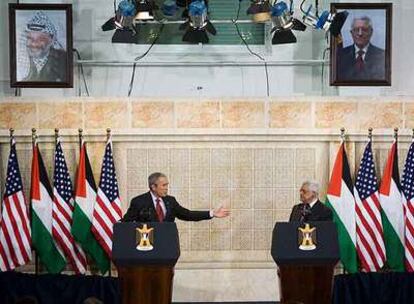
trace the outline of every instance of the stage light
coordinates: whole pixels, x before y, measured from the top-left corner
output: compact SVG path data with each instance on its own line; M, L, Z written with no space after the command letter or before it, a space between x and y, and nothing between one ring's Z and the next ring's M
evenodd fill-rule
M247 10L247 14L251 15L253 22L258 23L263 23L268 21L272 18L270 13L271 9L271 4L270 6L269 0L251 0L251 4L249 8Z
M215 36L216 30L208 19L207 11L207 7L206 3L202 0L195 0L189 4L188 9L188 20L180 26L180 30L186 30L182 40L187 42L194 43L209 43L207 32Z
M331 13L327 11L323 11L319 17L317 14L312 13L312 5L310 5L307 11L304 11L303 22L308 25L316 29L321 29L325 31L330 31L332 35L336 37L339 35L348 15L348 11L344 11L339 13Z
M291 1L290 10L286 3L282 1L274 4L271 9L271 13L273 26L271 33L273 33L272 44L279 44L296 43L297 39L291 30L306 31L306 26L296 18L293 18L293 1Z
M162 7L162 11L165 16L170 17L174 16L176 13L178 9L178 7L176 3L176 1L172 0L167 0L163 3Z
M125 28L131 28L132 26L133 20L136 13L136 9L135 5L130 2L126 0L119 2L117 13L116 11L115 19L114 23L115 23L116 28L122 29Z
M136 2L136 9L137 13L135 17L135 20L139 21L143 21L154 20L154 18L153 11L158 9L158 6L151 0L141 0Z
M102 25L102 31L108 31L116 29L132 29L133 20L136 14L136 8L134 4L127 0L122 0L119 4L114 17L111 18Z

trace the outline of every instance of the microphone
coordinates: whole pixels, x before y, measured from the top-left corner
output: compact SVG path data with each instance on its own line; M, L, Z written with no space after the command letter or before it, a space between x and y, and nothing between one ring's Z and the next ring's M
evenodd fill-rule
M310 206L310 205L305 203L303 206L301 213L301 218L300 222L307 222L309 217L312 213Z
M144 222L151 222L153 218L153 210L150 208L143 208L139 213L139 221Z

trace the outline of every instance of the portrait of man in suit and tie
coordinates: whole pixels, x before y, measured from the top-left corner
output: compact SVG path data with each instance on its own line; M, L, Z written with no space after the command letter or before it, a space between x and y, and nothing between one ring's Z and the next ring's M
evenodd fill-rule
M349 15L343 27L340 37L336 38L332 37L333 47L334 51L331 53L333 61L332 63L331 84L338 85L390 85L390 57L389 42L390 38L388 32L387 10L375 9L365 9L347 9Z

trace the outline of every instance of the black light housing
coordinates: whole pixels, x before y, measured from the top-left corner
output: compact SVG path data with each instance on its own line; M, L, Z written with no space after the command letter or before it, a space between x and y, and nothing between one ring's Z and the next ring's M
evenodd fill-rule
M182 30L186 30L186 31L182 39L183 41L191 43L209 43L207 32L215 36L216 30L212 24L208 19L207 11L207 7L206 3L202 0L195 0L189 4L188 11L188 20L184 23L180 25L179 29Z

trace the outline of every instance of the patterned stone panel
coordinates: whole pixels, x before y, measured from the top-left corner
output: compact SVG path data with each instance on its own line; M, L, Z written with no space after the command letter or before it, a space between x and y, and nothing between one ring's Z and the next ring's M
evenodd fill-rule
M270 250L271 246L271 238L272 234L271 230L267 229L254 229L253 232L253 249L256 250Z
M256 209L272 209L273 207L273 195L272 197L273 189L271 188L255 188L254 191L253 208Z
M210 149L190 149L190 181L191 187L210 187Z
M191 250L199 251L199 250L203 251L208 250L210 250L210 232L207 230L202 230L196 229L198 230L191 230L190 233L190 246Z
M253 238L253 231L251 230L232 230L232 237L231 235L232 241L232 250L252 250L253 248L253 242L252 244Z
M148 150L146 149L128 149L127 152L127 167L133 169L131 168L140 169L147 168L148 164ZM151 154L149 155L152 157L155 155Z
M150 174L154 172L161 172L168 175L169 173L170 158L168 149L153 148L149 148L151 149L148 149L148 173Z
M231 221L232 231L236 231L244 229L252 229L253 223L253 210L234 210L231 217Z
M208 210L211 208L210 203L210 192L209 188L201 188L191 187L190 190L190 207L193 209L198 210L196 209L203 210Z
M243 188L252 187L253 185L253 172L252 168L238 167L233 167L232 172L232 187L235 188Z
M272 229L274 225L273 218L273 214L272 209L268 209L270 210L254 210L254 226L253 224L254 229L263 229L270 230Z
M294 181L295 177L294 172L295 150L293 149L281 148L283 149L274 149L274 159L273 163L274 171L274 176L273 181L275 187L285 187L294 186Z
M211 235L211 250L215 250L222 251L227 250L225 251L231 250L231 231L229 230L225 230L221 229L223 230L212 230Z
M231 206L233 210L236 209L242 209L251 208L252 206L252 190L249 188L233 188L232 191L231 196L232 194Z
M230 217L229 217L218 219L213 219L211 222L211 227L212 231L217 230L226 230L230 231L231 227L231 218L233 215L232 213Z
M274 189L274 209L288 209L298 202L299 194L298 195L299 190L297 190L290 188L276 188L278 189Z
M228 188L212 188L211 191L211 208L216 208L220 206L225 206L226 208L230 208L231 206L231 190Z

